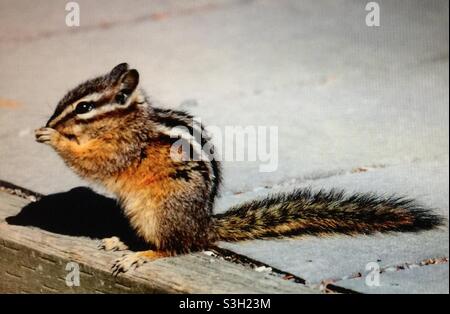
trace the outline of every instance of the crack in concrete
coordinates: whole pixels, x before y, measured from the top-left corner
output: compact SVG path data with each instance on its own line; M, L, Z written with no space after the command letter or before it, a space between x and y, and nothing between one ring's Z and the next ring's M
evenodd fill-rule
M350 169L340 169L327 171L318 173L314 173L300 177L295 178L291 178L277 182L272 184L268 184L263 186L258 186L251 189L243 190L231 190L223 193L223 196L236 195L243 194L265 190L269 190L273 189L291 187L295 185L299 185L312 181L350 174L372 171L378 169L386 168L392 165L380 164L373 164L368 166L362 166L354 167Z
M447 264L450 258L446 257L437 257L435 258L430 258L417 262L411 263L407 262L399 264L392 266L387 266L381 269L380 270L380 274L381 273L406 270L432 265Z
M41 32L34 34L30 34L12 38L0 38L0 42L11 42L15 43L20 42L30 42L59 36L67 34L76 34L88 32L95 30L104 30L116 27L143 23L151 21L156 22L167 19L191 15L207 11L211 11L221 9L232 7L236 5L243 5L257 0L236 0L231 2L221 3L209 3L202 5L175 10L160 11L125 19L119 19L111 21L100 21L96 23L88 25L84 25L76 28L66 27L56 30L50 30Z
M377 164L370 164L362 166L356 166L349 169L338 169L307 174L303 176L290 178L278 181L273 183L246 189L234 190L231 188L227 191L222 192L223 196L237 195L264 190L268 190L280 188L288 188L297 185L304 184L308 182L340 176L365 172L374 171L381 169L404 165L404 163L386 164L381 163ZM439 154L431 157L431 160L440 160L444 155L447 159L447 154ZM419 158L414 158L407 163L410 164L415 164L425 161Z
M389 272L395 272L413 269L427 266L432 265L446 264L450 261L448 257L436 257L434 258L429 258L421 261L400 263L395 265L390 265L380 268L379 273L381 274ZM323 285L325 290L326 289L330 288L337 291L342 288L341 287L334 285L340 281L355 279L361 278L370 273L370 271L365 272L360 272L354 273L349 276L345 276L338 278L328 279L322 280L321 285Z

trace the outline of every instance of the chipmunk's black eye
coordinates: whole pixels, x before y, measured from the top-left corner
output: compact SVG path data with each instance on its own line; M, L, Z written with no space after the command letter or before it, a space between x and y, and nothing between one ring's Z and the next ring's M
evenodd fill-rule
M129 96L125 93L127 92L120 92L116 95L115 99L117 103L121 104L125 104L128 97Z
M95 108L94 103L90 102L82 102L78 104L77 105L75 110L76 114L83 114L88 112Z

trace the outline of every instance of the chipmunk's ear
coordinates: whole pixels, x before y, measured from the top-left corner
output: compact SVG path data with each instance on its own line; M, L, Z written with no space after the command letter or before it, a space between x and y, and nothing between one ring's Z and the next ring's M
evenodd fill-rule
M123 74L120 81L120 90L128 90L130 93L135 90L139 82L139 74L137 70L133 69L132 69Z
M120 79L119 87L120 89L115 98L118 104L124 104L126 103L128 98L133 92L136 88L139 82L139 74L137 70L133 69L124 73Z
M121 77L124 73L128 71L129 67L127 63L121 63L116 66L110 71L109 76L113 82L117 82Z

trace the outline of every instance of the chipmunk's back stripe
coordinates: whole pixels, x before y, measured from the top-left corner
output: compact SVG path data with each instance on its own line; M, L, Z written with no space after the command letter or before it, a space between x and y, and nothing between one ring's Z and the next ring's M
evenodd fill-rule
M191 116L183 112L165 109L155 108L155 113L159 116L155 119L159 127L159 131L163 134L172 138L181 138L187 141L191 150L190 155L191 160L202 161L206 167L208 178L206 182L212 181L209 203L212 205L217 194L221 180L220 165L215 159L214 150L214 146L208 147L209 149L205 150L204 147L210 140L202 125ZM205 176L205 172L201 171L201 175ZM180 176L184 177L184 172Z
M173 138L182 138L188 141L192 146L194 150L194 154L204 160L210 160L211 156L203 150L203 145L206 144L208 139L201 125L197 124L196 125L193 117L183 112L164 109L155 108L155 112L159 116L155 119L159 126L159 131Z
M211 202L213 202L219 190L221 179L221 171L219 162L216 159L214 147L211 142L211 138L207 133L201 123L192 116L182 111L171 110L169 109L154 108L158 116L158 122L169 128L180 126L186 128L192 139L201 145L202 155L206 157L206 159L210 161L210 165L213 183L211 197Z
M173 139L181 139L188 143L190 148L189 156L195 160L207 160L207 155L203 151L201 145L197 142L195 140L189 133L180 128L169 128L164 125L160 124L157 127L157 131Z
M220 170L220 166L218 162L213 158L211 161L211 164L214 175L213 180L213 184L210 199L211 202L214 202L215 198L217 195L219 191L220 184L222 179Z
M189 147L190 161L185 161L182 165L177 167L177 171L171 175L172 178L177 179L182 179L188 181L191 179L191 173L196 172L200 173L203 177L206 184L215 178L211 174L211 167L208 162L200 159L199 156L195 156L195 152L190 143L182 138L173 138L168 136L162 133L158 138L152 140L154 140L166 143L172 146L173 145L182 140L184 147Z
M206 133L202 125L192 116L182 111L170 110L169 109L153 108L158 115L158 122L163 124L169 128L177 127L181 127L186 128L191 136L198 142L203 146L209 140L209 136Z

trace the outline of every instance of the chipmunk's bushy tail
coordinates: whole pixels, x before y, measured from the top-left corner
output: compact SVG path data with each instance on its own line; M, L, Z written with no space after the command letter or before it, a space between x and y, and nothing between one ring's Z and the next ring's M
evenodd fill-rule
M412 200L396 197L383 198L372 194L358 194L347 196L343 191L315 192L308 190L296 190L291 193L275 195L259 201L252 201L232 208L228 211L214 216L214 225L216 240L227 241L238 241L252 239L313 234L323 234L338 233L350 235L359 234L368 234L376 232L403 231L417 231L431 229L443 223L443 218L434 214L430 210L420 206Z

